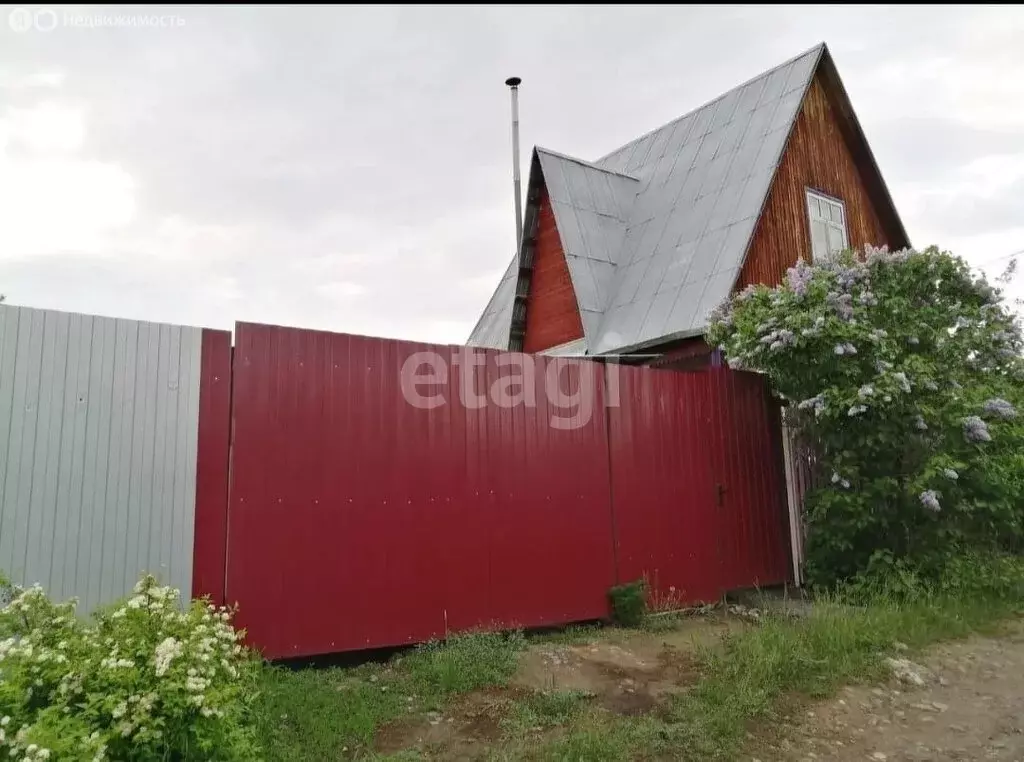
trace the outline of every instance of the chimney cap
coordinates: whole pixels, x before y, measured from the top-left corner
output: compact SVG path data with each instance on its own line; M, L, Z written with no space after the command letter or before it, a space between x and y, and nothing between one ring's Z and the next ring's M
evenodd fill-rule
M518 77L511 77L505 80L505 85L512 87L516 87L520 85L522 80Z

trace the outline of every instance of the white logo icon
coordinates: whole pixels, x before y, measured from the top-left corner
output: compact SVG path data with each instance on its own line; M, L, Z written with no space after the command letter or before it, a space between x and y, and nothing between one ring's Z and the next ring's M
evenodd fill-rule
M53 31L58 25L60 19L54 10L46 8L34 12L27 8L16 8L10 12L8 20L10 28L17 33L25 33L34 28L39 31L44 32Z
M35 13L35 26L37 30L44 32L49 32L56 28L58 24L58 17L56 12L51 9L43 9Z
M34 25L34 17L32 12L25 8L16 8L9 13L9 24L11 29L17 33L24 33L30 30Z

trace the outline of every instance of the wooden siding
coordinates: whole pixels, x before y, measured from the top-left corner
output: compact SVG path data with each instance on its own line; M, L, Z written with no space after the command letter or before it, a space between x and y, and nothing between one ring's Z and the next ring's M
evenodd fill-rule
M843 201L845 205L849 245L857 249L868 243L876 245L899 245L887 237L875 206L841 131L840 123L830 102L820 74L812 81L790 138L736 286L737 291L752 283L778 284L800 256L809 261L811 248L806 196L808 188Z
M526 305L526 328L523 347L523 352L536 353L581 338L584 334L576 298L554 216L546 188L542 188L538 212L538 221L530 287Z

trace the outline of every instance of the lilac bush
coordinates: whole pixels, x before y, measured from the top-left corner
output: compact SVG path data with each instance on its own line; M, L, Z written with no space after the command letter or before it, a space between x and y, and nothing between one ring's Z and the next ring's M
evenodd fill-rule
M820 265L797 262L777 287L755 286L722 304L711 317L709 340L723 348L730 367L765 373L777 395L791 405L787 415L818 448L821 487L810 495L806 509L809 528L808 571L816 581L829 582L858 574L878 552L927 564L966 546L1021 549L1024 523L1024 427L1016 409L1023 403L1024 369L1021 328L997 289L973 274L965 261L939 249L897 251L868 247Z

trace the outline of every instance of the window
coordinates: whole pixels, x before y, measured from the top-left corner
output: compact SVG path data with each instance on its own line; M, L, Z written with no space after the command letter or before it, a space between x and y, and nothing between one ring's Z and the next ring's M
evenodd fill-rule
M810 229L812 261L823 261L848 248L847 229L843 202L808 190L807 199Z

